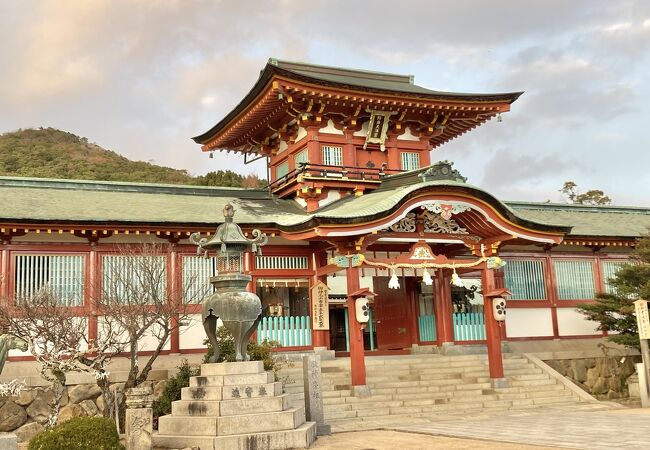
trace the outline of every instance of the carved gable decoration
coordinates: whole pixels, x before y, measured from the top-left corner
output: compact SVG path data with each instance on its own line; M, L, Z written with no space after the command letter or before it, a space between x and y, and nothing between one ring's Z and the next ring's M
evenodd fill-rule
M419 175L422 179L423 182L442 180L447 180L465 183L468 179L462 176L456 169L453 169L453 163L445 160L446 161L441 161L431 166L424 172Z
M444 219L441 215L435 214L429 211L425 211L422 215L424 222L424 231L427 233L461 234L469 234L466 228L461 227L454 219Z
M416 224L418 221L422 221L424 225L424 233L447 234L461 234L465 235L469 233L466 228L461 227L456 221L450 218L446 219L442 217L442 213L435 213L429 210L426 210L418 216L412 212L409 213L402 219L388 228L392 231L397 232L412 233L417 231Z
M390 230L396 232L406 232L408 233L416 231L416 213L410 212L402 219L389 227Z

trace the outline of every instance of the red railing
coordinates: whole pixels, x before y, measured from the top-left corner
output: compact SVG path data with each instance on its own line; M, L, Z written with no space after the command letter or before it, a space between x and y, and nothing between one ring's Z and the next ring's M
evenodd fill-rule
M300 163L298 168L293 170L269 184L267 187L272 191L296 178L302 174L325 178L330 178L333 180L380 180L389 175L403 172L402 170L388 169L383 165L379 168L373 167L341 166L337 166L307 163Z

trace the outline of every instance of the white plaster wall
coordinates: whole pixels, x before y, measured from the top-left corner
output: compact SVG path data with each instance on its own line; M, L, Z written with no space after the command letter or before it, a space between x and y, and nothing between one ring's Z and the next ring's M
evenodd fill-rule
M508 337L524 337L547 336L553 336L552 316L550 308L508 308L506 316L506 332Z
M320 129L320 133L326 133L340 135L344 135L343 131L337 129L334 125L333 120L329 119L326 127Z
M307 203L304 199L297 197L294 198L294 199L301 207L306 208L307 204Z
M359 131L355 131L353 135L354 136L360 136L364 137L367 135L368 129L368 121L367 121L363 123L361 128Z
M281 140L279 144L278 153L281 153L287 150L288 146L288 145L285 140Z
M140 341L138 345L138 351L146 351L153 350L158 346L158 341L151 332L145 335ZM105 318L100 316L98 319L98 335L100 339L107 331ZM125 331L122 331L122 335L119 340L122 341L128 342L128 337ZM170 339L168 339L163 348L163 350L170 350ZM128 351L127 347L124 351ZM119 328L117 331L119 332Z
M305 128L303 127L299 127L297 133L297 135L295 141L296 142L300 141L302 139L307 136L307 132Z
M411 129L407 126L405 129L404 133L398 137L398 140L417 141L419 141L419 138L417 136L413 135Z
M347 294L347 279L344 271L340 271L333 275L327 275L327 285L330 289L330 294Z
M333 202L340 199L341 195L339 191L335 190L328 190L327 193L327 197L319 201L319 207L324 207L324 206Z
M587 335L598 335L602 333L597 330L598 323L593 321L587 320L584 315L583 315L573 308L557 308L558 330L560 336Z
M206 335L201 320L201 314L193 314L189 317L191 321L189 324L180 327L180 332L179 345L180 349L194 349L203 348L207 347L203 343L206 338ZM218 320L218 326L222 326L221 320Z
M9 351L8 356L13 357L31 356L32 354L30 350L23 352L19 350L14 349ZM88 336L88 323L86 317L79 317L75 319L75 322L83 326L85 330L85 336ZM80 343L79 348L81 350L88 350L88 343L84 341ZM43 342L42 340L39 342Z

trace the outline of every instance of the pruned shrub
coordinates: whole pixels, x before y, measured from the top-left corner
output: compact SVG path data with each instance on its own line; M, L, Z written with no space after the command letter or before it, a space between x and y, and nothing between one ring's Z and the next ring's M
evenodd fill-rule
M102 417L79 417L60 424L35 436L30 442L28 448L30 450L124 450L124 447L120 444L118 434L114 422L108 418Z

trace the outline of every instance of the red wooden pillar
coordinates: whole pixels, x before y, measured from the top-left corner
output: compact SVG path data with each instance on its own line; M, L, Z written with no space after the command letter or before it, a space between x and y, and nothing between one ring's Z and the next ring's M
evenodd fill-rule
M434 310L436 326L436 333L438 344L450 343L454 343L454 333L452 319L451 294L451 287L449 278L444 276L443 269L437 269L435 274L436 278L436 282L434 300Z
M501 341L500 322L494 320L492 303L493 297L489 297L484 294L484 303L483 307L485 320L489 370L492 385L505 386L506 382L504 374L501 345ZM482 269L482 292L487 293L495 290L495 284L494 271L489 269Z
M312 330L312 345L314 348L318 347L330 349L329 330ZM327 255L323 252L313 254L313 269L315 273L318 268L327 265ZM327 284L327 276L322 276L320 277L316 277L317 280ZM311 303L313 300L311 296L311 290L310 293L310 311L314 311Z
M366 388L366 373L364 355L363 332L361 325L356 319L355 306L355 298L350 295L359 290L359 267L349 267L346 269L348 301L347 299L350 349L351 371L351 383L353 387L353 393L356 395L363 395L364 388Z

